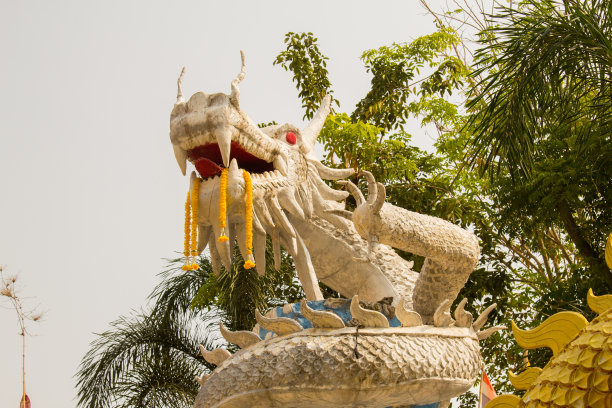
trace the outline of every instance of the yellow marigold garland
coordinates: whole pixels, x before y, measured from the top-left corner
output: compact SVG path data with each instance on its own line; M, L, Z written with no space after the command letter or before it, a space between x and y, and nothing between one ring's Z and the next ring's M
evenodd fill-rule
M227 187L227 183L228 169L224 168L221 173L219 191L219 217L220 235L217 240L220 242L225 242L229 240L228 235L227 237L225 232L226 224L226 219L227 203L226 199Z
M243 266L246 270L255 267L255 263L253 259L253 234L252 230L253 226L253 204L252 185L252 181L250 175L247 171L243 169L243 177L245 181L246 199L246 209L245 213L246 229L246 242L247 258Z
M193 183L191 201L192 210L191 211L191 249L190 253L192 262L190 270L197 270L199 267L194 259L197 255L198 233L198 218L199 200L200 180L199 178L195 178Z
M193 195L190 201L190 196L188 193L185 205L185 233L184 254L187 259L185 265L181 268L184 270L194 270L199 268L195 261L195 257L197 254L197 228L198 206L200 179L195 179L193 187ZM252 182L250 175L246 170L243 170L243 176L245 183L246 197L245 226L247 258L243 266L246 270L255 267L253 256L253 205ZM225 242L230 239L225 235L227 212L227 181L228 169L224 168L221 173L219 191L219 217L220 235L218 239L219 242Z
M185 212L184 235L184 251L183 253L187 262L182 266L182 270L188 270L189 265L188 264L190 252L190 240L189 242L190 235L191 217L190 198L190 194L188 191L185 206Z
M197 235L198 231L198 226L197 221L198 217L199 199L200 179L196 178L193 183L192 192L188 192L187 195L185 205L184 243L184 249L185 263L182 267L182 270L197 270L199 267L195 260L197 253L197 247L198 239Z

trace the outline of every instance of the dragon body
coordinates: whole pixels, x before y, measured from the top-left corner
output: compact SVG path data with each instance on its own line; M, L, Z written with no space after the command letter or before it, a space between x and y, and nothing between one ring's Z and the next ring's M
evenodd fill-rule
M260 128L240 109L238 85L245 75L244 54L241 72L232 83L230 95L197 93L185 102L180 88L170 122L170 135L176 158L184 175L188 160L197 168L191 179L201 178L198 215L199 251L209 248L214 271L231 267L231 248L236 241L246 260L245 205L245 185L242 168L251 173L253 201L253 247L258 273L264 273L266 235L272 237L275 266L279 267L281 246L293 257L296 271L309 301L271 310L264 317L257 313L258 324L252 332L229 332L222 328L225 338L243 348L233 355L222 349L201 351L207 360L218 366L209 376L197 377L201 385L195 407L378 407L435 404L467 391L478 377L481 365L478 341L499 328L480 331L492 307L475 320L460 304L451 318L450 306L478 261L479 247L475 235L443 220L386 204L384 187L367 172L368 190L367 198L347 178L355 172L351 169L334 169L324 166L313 154L314 144L330 110L330 97L325 97L311 122L303 130L289 124ZM219 205L221 169L228 168L226 209L229 241L220 242ZM392 247L427 257L419 274L411 269L412 264L399 257ZM324 300L318 285L319 280L347 299L343 300ZM344 201L350 192L358 205L353 213L344 210ZM323 180L335 180L349 191L332 189Z

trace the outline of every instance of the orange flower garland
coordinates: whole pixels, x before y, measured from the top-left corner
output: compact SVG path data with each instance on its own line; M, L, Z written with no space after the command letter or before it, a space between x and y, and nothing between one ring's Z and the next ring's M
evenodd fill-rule
M253 259L253 234L252 230L253 226L253 204L252 185L252 181L250 175L247 171L243 169L243 177L245 181L246 199L246 209L245 213L246 229L246 242L247 258L243 266L246 270L255 267L255 263Z
M198 234L198 217L199 201L200 179L196 177L193 182L191 201L192 210L191 211L191 249L190 254L192 258L191 270L196 270L200 267L196 264L195 258L197 254Z
M191 195L188 191L185 204L184 247L185 264L182 266L182 270L197 270L199 267L195 260L197 254L197 250L198 236L197 238L198 226L197 222L198 216L199 200L200 178L194 179Z
M221 173L219 191L219 217L220 235L217 242L225 242L229 240L228 236L226 236L225 230L226 226L226 222L227 200L226 202L227 185L228 169L224 168Z
M190 234L191 217L190 198L190 194L188 191L185 206L185 212L184 235L184 251L183 253L187 262L182 266L182 270L188 270L189 265L188 264L190 252L190 240L189 242Z
M195 260L197 253L197 238L200 179L198 178L193 181L192 196L188 193L185 205L185 231L184 254L186 258L186 264L181 268L184 270L195 270L199 268ZM246 269L250 269L256 266L253 257L253 191L252 181L249 173L243 169L243 177L245 181L245 190L246 195L245 204L246 208L245 215L245 226L247 258L243 266ZM227 215L227 185L228 169L224 168L221 173L219 191L219 217L220 235L218 239L219 242L227 242L229 239L225 232Z

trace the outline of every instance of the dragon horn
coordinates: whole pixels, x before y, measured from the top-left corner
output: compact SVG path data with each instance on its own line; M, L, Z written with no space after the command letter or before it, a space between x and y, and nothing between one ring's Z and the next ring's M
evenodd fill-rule
M184 102L184 99L181 86L182 85L182 81L185 73L185 67L183 67L181 72L177 81L177 99L175 104L178 104Z
M330 111L331 99L331 95L326 95L323 99L319 108L310 122L305 129L301 132L302 140L302 144L299 149L305 154L310 153L313 149L317 138L321 130Z
M237 77L232 81L231 86L230 102L239 109L239 100L240 92L238 88L238 84L242 81L246 73L245 59L245 55L243 51L240 51L241 57L241 70Z

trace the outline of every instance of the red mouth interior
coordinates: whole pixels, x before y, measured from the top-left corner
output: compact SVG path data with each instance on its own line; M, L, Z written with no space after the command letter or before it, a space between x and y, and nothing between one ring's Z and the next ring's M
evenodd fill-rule
M223 167L223 163L221 153L218 144L214 143L210 143L193 149L188 152L188 156L191 162L193 162L200 176L205 179L221 173ZM239 168L247 170L250 173L261 173L274 170L273 164L258 158L246 151L241 145L234 141L231 141L230 161L235 158L237 160Z

